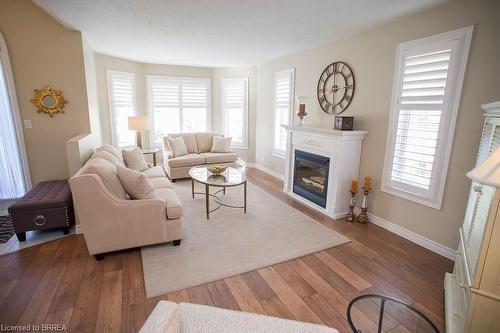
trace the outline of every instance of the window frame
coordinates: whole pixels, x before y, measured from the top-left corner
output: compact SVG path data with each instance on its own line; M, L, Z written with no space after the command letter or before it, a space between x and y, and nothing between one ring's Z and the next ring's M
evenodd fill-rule
M227 116L225 104L225 87L227 82L234 81L243 81L245 86L244 92L245 92L244 100L243 121L242 127L243 133L243 142L240 144L236 144L233 142L231 142L231 148L237 149L241 149L248 150L248 133L249 111L248 109L249 105L249 77L231 77L229 78L221 78L221 84L220 97L222 125L222 129L225 136L228 136L227 129Z
M135 73L130 72L111 69L107 68L106 70L108 93L108 107L109 113L112 144L117 147L120 147L118 143L118 138L115 123L115 113L114 100L112 92L112 76L117 75L125 77L131 78L132 86L132 96L133 112L132 116L137 115L137 96L136 86ZM135 141L132 145L136 145ZM129 145L122 147L127 147L131 145Z
M295 92L295 68L292 68L276 72L275 73L274 77L273 92L273 144L272 155L279 158L284 159L286 158L286 146L284 151L276 148L276 141L275 143L277 125L276 122L276 114L277 110L276 95L276 84L278 77L283 75L290 74L291 87L290 88L290 99L289 116L289 120L287 125L291 125L293 122L293 113L295 100L294 96ZM280 127L284 125L281 123Z
M212 117L212 79L207 77L185 77L166 75L148 74L146 77L147 101L147 109L150 128L149 132L150 146L155 148L161 147L164 143L156 143L155 138L154 115L152 99L152 82L154 79L178 81L180 82L185 81L204 81L207 85L207 105L206 122L207 126L206 131L211 133L212 127L211 121ZM182 96L180 90L179 93L179 133L183 133L183 115ZM181 88L181 85L179 85L179 91Z
M386 147L381 185L381 191L423 205L440 210L442 206L442 200L446 183L447 173L453 142L454 132L463 83L473 30L473 25L463 28L398 44L397 48L391 102L391 107L386 142ZM406 57L432 51L438 46L451 47L452 51L447 76L436 149L429 190L422 189L417 187L392 181L391 177L393 168L393 163L399 116L399 101L401 97L404 69L404 62Z

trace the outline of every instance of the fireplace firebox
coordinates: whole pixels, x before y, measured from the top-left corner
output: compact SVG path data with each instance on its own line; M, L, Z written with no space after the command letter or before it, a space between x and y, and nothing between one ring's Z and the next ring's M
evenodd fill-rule
M328 185L328 180L330 161L331 158L299 150L295 150L294 155L294 169L293 192L314 203L324 208L326 208Z

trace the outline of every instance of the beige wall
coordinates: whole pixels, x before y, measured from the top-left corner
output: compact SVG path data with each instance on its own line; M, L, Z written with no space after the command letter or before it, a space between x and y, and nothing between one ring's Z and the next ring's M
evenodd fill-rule
M106 70L109 69L130 72L135 74L136 88L136 98L138 114L147 115L147 90L146 75L160 75L184 77L191 77L208 78L212 80L211 109L211 114L212 130L220 132L222 128L220 93L220 83L222 78L231 77L249 77L249 150L237 150L237 153L246 161L254 161L254 135L256 107L256 67L220 68L216 68L181 66L139 63L123 59L101 54L95 54L95 61L99 107L101 115L103 142L107 143L111 143L111 130ZM149 145L149 135L145 132L143 140L145 146Z
M342 60L350 64L356 77L356 89L353 101L345 115L355 116L355 128L369 131L363 146L360 177L371 175L374 179L374 191L370 196L369 211L378 216L451 248L456 248L458 237L458 227L462 222L470 183L464 174L474 166L483 121L480 104L500 100L500 45L499 41L500 27L500 1L456 1L416 15L313 49L293 54L258 67L258 104L256 138L256 162L282 174L284 161L272 156L273 92L274 72L289 68L296 68L295 95L309 96L311 102L306 123L310 125L333 127L333 117L322 112L316 100L315 90L320 73L331 61ZM473 23L475 27L458 116L443 203L442 210L437 210L381 192L380 187L392 88L396 48L398 43L467 26Z
M10 56L22 120L31 120L33 128L24 130L24 134L31 176L33 185L44 180L68 178L68 171L65 150L65 141L81 133L90 133L90 126L86 90L84 65L81 34L65 28L28 0L1 0L0 5L0 30L5 38ZM64 114L58 114L51 118L46 114L38 114L30 100L33 96L33 89L39 89L45 85L50 85L54 88L62 91L63 96L68 102Z
M214 68L213 83L213 101L214 109L212 121L212 127L214 131L222 133L223 127L221 96L221 80L225 78L248 78L248 149L233 149L245 162L254 162L255 150L255 138L257 95L256 97L257 85L257 74L256 67L252 66L250 67L220 68Z

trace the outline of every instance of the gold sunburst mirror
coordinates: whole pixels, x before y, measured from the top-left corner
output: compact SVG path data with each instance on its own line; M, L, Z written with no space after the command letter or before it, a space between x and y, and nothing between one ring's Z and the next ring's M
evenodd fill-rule
M35 96L30 100L36 107L38 113L48 113L51 118L57 113L64 113L64 107L67 102L63 98L60 91L56 90L51 87L47 85L40 90L34 88Z

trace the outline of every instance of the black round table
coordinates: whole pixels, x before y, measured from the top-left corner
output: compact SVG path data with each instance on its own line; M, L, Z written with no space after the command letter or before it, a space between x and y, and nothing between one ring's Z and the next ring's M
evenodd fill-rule
M439 333L439 331L433 322L420 311L414 307L398 299L384 295L366 294L354 298L349 304L347 310L347 317L349 325L354 333L359 333L380 332L396 328L400 331L406 332Z

